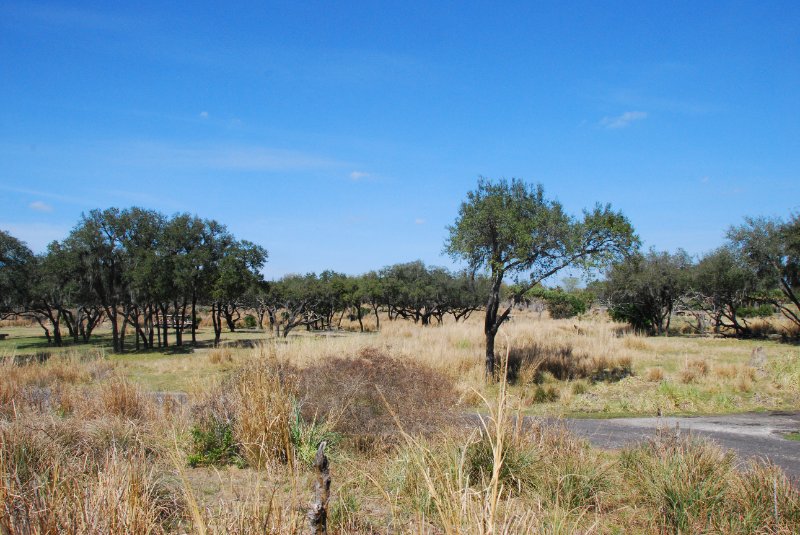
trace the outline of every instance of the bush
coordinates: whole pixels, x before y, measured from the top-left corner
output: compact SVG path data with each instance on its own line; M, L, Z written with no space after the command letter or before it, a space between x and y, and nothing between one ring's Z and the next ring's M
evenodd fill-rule
M585 313L587 309L587 299L573 293L568 293L560 289L553 290L538 286L528 292L527 296L531 298L537 298L544 301L551 318L558 319L563 319L573 317Z
M537 469L538 455L536 449L519 441L514 441L507 429L506 436L504 440L505 448L499 474L499 482L510 492L528 485L531 479L531 474ZM494 467L494 452L492 448L492 443L485 431L482 431L478 439L467 444L464 454L464 469L472 485L482 487L491 479Z
M369 449L381 442L395 442L399 434L395 416L405 432L413 434L435 431L453 420L458 395L451 378L421 363L390 357L373 348L365 348L356 357L331 357L300 372L300 403L305 421L325 420L331 430L341 433L358 447Z
M244 323L244 328L252 329L257 328L258 324L256 317L250 314L247 314L244 318L243 324Z
M238 448L234 440L231 425L214 421L204 428L196 425L191 429L192 443L192 450L188 457L189 466L194 467L205 465L219 465L234 464L240 467L244 466L244 460L238 452Z
M558 400L560 396L558 389L552 385L548 385L544 386L536 384L531 401L534 403L543 403L554 402Z

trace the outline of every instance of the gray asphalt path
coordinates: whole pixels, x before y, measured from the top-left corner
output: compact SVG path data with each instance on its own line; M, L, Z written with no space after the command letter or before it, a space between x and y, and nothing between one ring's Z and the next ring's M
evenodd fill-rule
M800 412L772 412L714 416L645 418L591 419L566 419L562 422L576 434L589 440L594 446L607 449L618 449L630 444L640 442L652 437L658 427L678 427L682 432L710 438L721 446L733 450L742 462L755 456L769 459L784 470L794 481L800 481L800 442L784 438L787 433L800 431Z

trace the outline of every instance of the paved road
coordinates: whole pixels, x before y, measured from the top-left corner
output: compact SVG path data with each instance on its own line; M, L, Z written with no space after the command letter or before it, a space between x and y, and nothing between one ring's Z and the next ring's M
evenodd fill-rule
M596 419L568 419L563 422L575 433L588 439L594 446L610 449L617 449L629 444L645 440L653 435L657 427L678 427L681 431L711 438L722 446L733 450L742 461L755 456L767 458L778 465L794 480L800 481L800 441L786 440L785 433L800 431L800 412L771 412L716 416L686 417Z

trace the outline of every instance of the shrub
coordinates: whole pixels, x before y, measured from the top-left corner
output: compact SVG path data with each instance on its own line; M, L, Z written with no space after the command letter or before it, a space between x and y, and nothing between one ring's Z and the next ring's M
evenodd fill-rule
M510 431L506 429L505 445L503 460L499 474L499 483L512 492L530 484L532 472L537 469L538 456L536 450L529 444L519 441L513 441ZM494 466L494 453L491 440L483 429L478 438L467 444L464 453L464 469L469 478L470 484L482 487L491 479Z
M331 447L336 445L340 439L339 434L334 432L328 428L328 422L319 422L315 419L308 421L303 419L299 406L295 406L293 418L289 429L291 442L294 448L295 455L300 464L308 467L313 465L319 445L323 441L327 441L326 455L331 456Z
M587 309L587 302L589 298L586 296L580 296L573 293L568 293L560 289L553 290L538 286L526 293L528 298L537 298L543 300L549 313L551 318L558 319L570 318L585 313Z
M559 399L559 390L553 385L548 385L544 386L540 385L536 385L531 400L532 403L541 403L554 402Z
M341 433L359 447L368 449L383 441L394 442L398 436L396 417L403 429L410 434L425 433L440 429L443 425L452 422L458 395L452 379L440 372L418 362L390 357L373 348L364 348L356 357L331 357L300 371L300 398L302 413L306 421L325 420L331 430Z
M234 440L231 425L215 421L211 421L207 427L203 428L197 425L191 429L192 443L192 450L188 457L189 466L194 467L205 465L220 465L233 464L244 467L244 460L239 454L237 445Z
M251 314L246 314L243 320L244 327L249 329L253 329L257 327L258 326L258 322L256 318L256 317Z

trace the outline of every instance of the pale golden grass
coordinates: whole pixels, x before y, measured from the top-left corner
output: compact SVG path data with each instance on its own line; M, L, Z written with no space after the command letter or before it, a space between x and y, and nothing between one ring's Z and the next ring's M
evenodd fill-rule
M561 367L569 366L580 373L597 376L600 380L586 385L586 392L569 395L567 387L557 387L558 396L542 395L528 385L538 381L541 371L535 361L521 368L509 393L531 403L529 410L536 414L567 414L573 412L596 412L628 414L652 414L659 406L665 410L721 412L792 406L800 392L800 351L795 347L762 340L754 341L705 337L643 337L632 332L628 326L597 317L569 320L554 320L519 311L500 331L515 340L515 348L529 348L538 356L552 355ZM313 333L299 331L286 339L275 339L270 333L264 340L264 350L300 368L322 361L330 355L354 355L366 348L373 348L397 358L412 359L437 369L454 379L463 404L476 407L482 403L477 393L494 396L484 383L484 341L481 315L475 314L468 321L456 323L448 318L443 325L423 327L407 321L382 319L380 333L341 332ZM740 371L726 371L727 366L745 366L754 345L764 345L768 355L767 376L755 378L749 392L740 388L748 382L740 379ZM625 374L610 377L611 382L592 370L610 370L616 367L632 370L633 376L614 382ZM506 351L502 336L497 339L497 355ZM662 375L656 380L648 369L660 368ZM762 397L745 396L752 391L764 392ZM250 358L243 352L241 360ZM692 387L686 390L672 386Z
M211 349L208 353L208 359L211 364L220 364L228 362L228 363L233 362L233 353L230 348L224 346L220 347Z
M285 460L291 463L294 457L289 432L289 426L293 413L293 400L296 395L295 379L281 373L277 363L259 359L248 363L239 373L238 379L233 382L237 417L233 430L241 443L243 455L251 466L259 467L274 459Z
M562 429L538 423L522 428L522 410L647 413L654 414L657 409L688 411L738 410L750 403L794 403L800 390L800 370L797 347L763 342L768 359L763 373L746 365L755 342L716 339L636 338L623 326L597 320L549 320L518 314L515 321L502 327L497 354L527 345L551 353L566 347L593 365L627 361L636 373L619 381L559 380L551 373L540 375L541 384L483 384L483 339L480 319L423 328L406 322L382 322L381 333L302 334L285 340L268 337L256 349L231 349L232 361L213 362L209 355L136 356L88 361L79 354L21 366L8 359L0 363L0 533L305 533L304 508L310 498L310 474L298 463L293 465L286 433L293 395L292 380L280 367L323 367L330 356L347 357L371 351L434 368L458 385L463 400L469 398L487 414L478 432L452 427L430 436L407 435L401 446L376 451L338 450L332 458L333 485L329 522L331 533L656 533L663 531L665 484L682 484L665 468L647 486L620 468L619 455L593 450ZM726 471L722 486L730 521L776 533L789 533L800 521L800 499L782 474L772 468L756 468L745 473ZM234 431L253 468L188 468L189 430L200 416L178 401L150 393L161 375L182 378L198 411L235 410ZM717 526L728 518L707 507L689 517L689 526ZM683 385L677 377L684 368L696 374L695 381ZM777 495L779 520L771 521L773 492ZM676 457L676 467L691 461L695 454L688 450L685 457ZM662 370L659 381L648 381L652 369ZM147 383L136 380L145 365ZM501 333L510 333L511 348Z
M646 381L651 382L659 382L663 380L665 376L663 368L659 367L648 368L645 372L644 377Z

